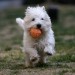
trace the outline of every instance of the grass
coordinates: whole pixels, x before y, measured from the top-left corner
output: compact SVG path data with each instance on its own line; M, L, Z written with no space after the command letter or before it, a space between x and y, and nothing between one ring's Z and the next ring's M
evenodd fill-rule
M24 9L25 8L8 10L0 11L1 16L0 14L0 75L38 75L36 74L42 75L44 74L51 75L49 74L54 75L75 75L75 27L74 29L75 25L75 21L74 23L75 15L75 9L71 9L72 7L68 8L70 7L64 6L60 6L59 14L59 18L58 22L53 23L53 29L55 33L56 45L55 50L56 48L56 54L53 56L49 57L48 62L48 63L41 66L42 65L40 65L35 68L30 68L26 69L24 63L25 65L24 53L22 53L21 49L20 51L20 46L22 46L22 40L23 34L22 34L23 32L21 28L16 24L15 19L16 17L20 17L23 18L24 14Z

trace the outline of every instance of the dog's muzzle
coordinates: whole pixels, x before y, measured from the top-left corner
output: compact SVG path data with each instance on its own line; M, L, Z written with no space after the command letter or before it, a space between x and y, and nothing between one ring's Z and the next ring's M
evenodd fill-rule
M37 24L37 28L41 29L39 28L41 28L41 24Z

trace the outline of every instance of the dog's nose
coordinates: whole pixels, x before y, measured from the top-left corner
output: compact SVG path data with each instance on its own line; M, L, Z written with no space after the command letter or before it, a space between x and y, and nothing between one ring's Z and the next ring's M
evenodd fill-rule
M37 24L37 28L41 28L41 24Z

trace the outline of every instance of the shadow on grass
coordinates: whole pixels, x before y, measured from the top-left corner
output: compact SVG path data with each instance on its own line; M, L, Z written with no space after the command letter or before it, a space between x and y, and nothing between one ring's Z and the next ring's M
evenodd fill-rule
M68 63L49 63L45 64L39 64L35 66L37 67L29 67L33 69L38 68L42 69L51 68L72 68L66 64ZM30 69L26 67L25 68L25 64L16 64L12 65L8 68L12 70L16 70L19 69L17 70L22 69Z

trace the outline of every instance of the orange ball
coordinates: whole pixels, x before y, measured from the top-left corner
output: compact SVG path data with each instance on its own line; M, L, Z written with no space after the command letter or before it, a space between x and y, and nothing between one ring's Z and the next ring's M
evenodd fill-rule
M30 35L34 38L39 38L41 36L42 32L40 29L35 28L31 28L30 31Z

